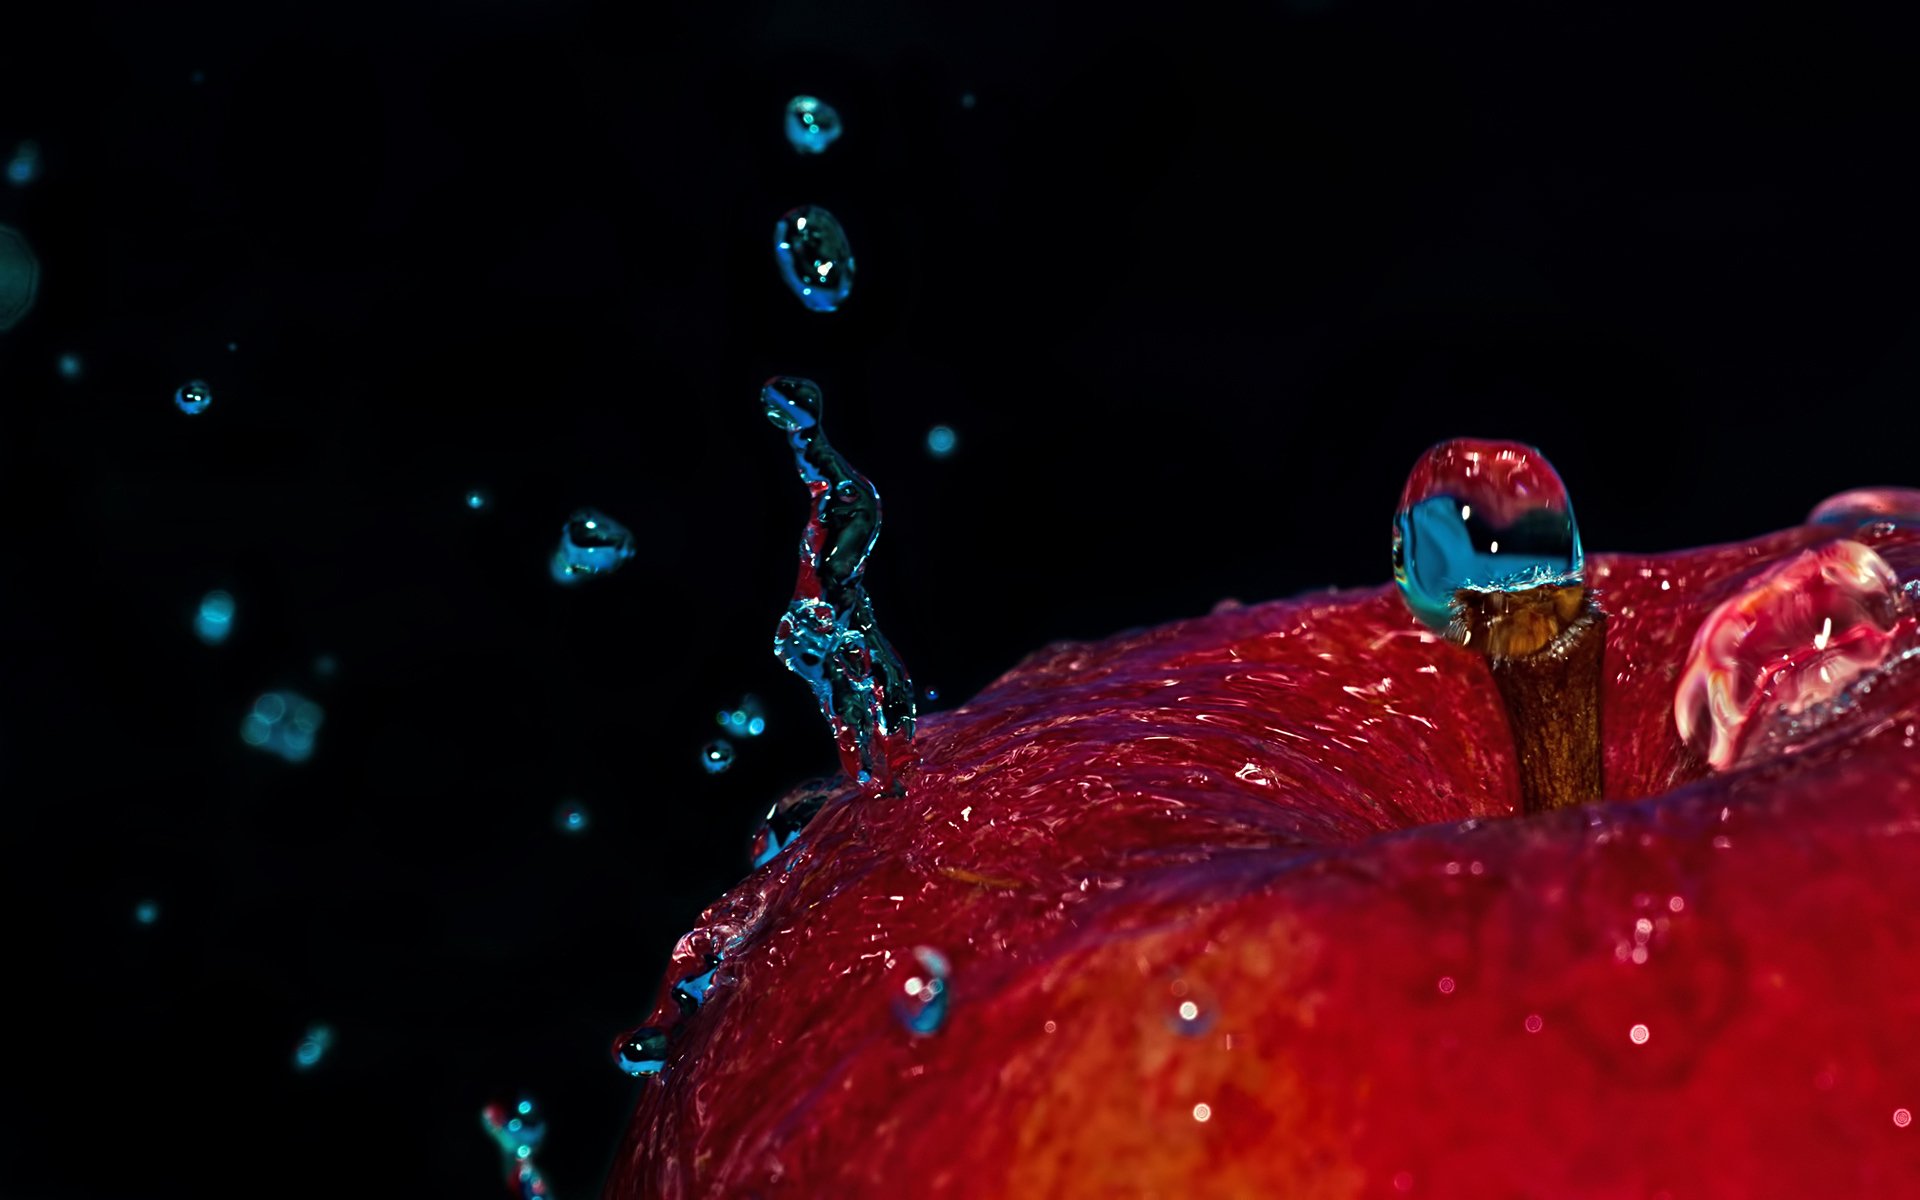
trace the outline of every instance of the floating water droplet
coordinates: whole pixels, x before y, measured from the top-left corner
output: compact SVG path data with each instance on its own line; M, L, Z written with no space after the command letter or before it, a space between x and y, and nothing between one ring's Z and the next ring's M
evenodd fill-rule
M632 1030L617 1037L613 1046L613 1058L615 1065L628 1074L634 1076L655 1075L665 1068L669 1045L668 1032L656 1027L647 1026Z
M1218 1008L1210 990L1193 978L1183 975L1174 977L1165 984L1164 995L1168 1025L1174 1032L1190 1037L1203 1035L1212 1029L1218 1018Z
M1920 489L1884 487L1851 490L1831 497L1816 507L1808 517L1807 523L1830 525L1850 529L1881 522L1920 522Z
M304 762L311 757L317 732L323 723L325 715L321 706L292 692L271 692L262 695L241 723L240 737L246 744L277 755L292 763Z
M150 900L144 900L135 905L133 915L136 923L145 926L150 926L157 922L160 912L157 902Z
M806 826L824 805L828 793L816 790L801 790L784 797L774 805L754 833L749 850L752 867L756 869L773 860L795 843Z
M832 312L847 301L854 282L855 262L850 246L838 220L824 208L803 205L784 214L777 222L774 237L776 262L788 287L809 310Z
M225 641L232 631L232 624L236 609L234 598L224 590L214 590L206 594L201 601L193 623L197 636L207 645L218 645Z
M818 384L796 377L774 377L761 388L762 407L771 422L788 433L798 472L810 495L811 509L800 548L800 565L793 598L776 631L774 651L786 667L807 681L831 726L846 774L882 793L894 789L910 754L916 715L914 689L901 660L878 627L863 582L864 568L882 527L879 492L826 439L821 423L823 404Z
M482 1124L504 1155L512 1159L526 1159L538 1148L546 1136L547 1128L544 1116L532 1099L524 1097L514 1104L492 1103L484 1107L481 1113Z
M635 553L635 538L626 527L594 509L584 508L575 512L564 527L551 566L553 578L562 584L570 584L583 577L608 574L616 570Z
M720 710L717 714L717 722L724 729L736 736L758 737L765 732L766 724L763 707L757 696L746 694L734 708Z
M294 1063L297 1070L310 1070L319 1064L330 1050L334 1040L333 1030L325 1024L315 1024L308 1029L295 1048Z
M935 425L928 432L926 442L929 453L936 459L943 459L952 454L957 445L957 435L953 429L944 425Z
M1814 547L1772 567L1710 613L1696 631L1673 701L1679 735L1720 771L1754 759L1768 739L1751 740L1749 731L1764 728L1793 740L1812 732L1848 687L1887 661L1895 647L1903 600L1897 575L1875 551L1857 541L1841 540Z
M841 135L842 127L840 116L832 106L812 96L798 94L787 104L785 122L786 137L796 151L805 154L820 154Z
M69 353L61 355L57 361L57 369L62 378L69 380L79 379L83 372L83 363L79 356Z
M586 831L590 823L590 814L584 805L573 799L561 803L556 809L554 817L555 826L559 831L569 834L579 834Z
M905 974L894 997L893 1006L897 1017L911 1033L923 1036L937 1033L946 1023L950 1002L950 964L944 955L930 947L918 946L913 949L910 962L904 965Z
M467 492L464 499L465 504L468 509L476 512L484 510L489 506L489 497L485 492L479 489L472 489Z
M1407 481L1393 528L1394 577L1414 614L1432 629L1445 632L1453 622L1457 591L1510 592L1546 586L1571 586L1583 582L1583 558L1579 535L1564 485L1540 451L1517 443L1460 439L1435 445L1422 456Z
M313 667L314 674L323 678L331 677L338 671L338 663L334 656L329 654L323 654L316 657Z
M23 140L18 145L6 168L6 175L10 183L17 187L23 187L35 181L39 174L40 152L37 143L31 140Z
M9 226L0 225L0 333L11 329L30 312L36 299L39 276L39 263L24 235Z
M977 100L974 92L967 92L962 94L960 102L962 108L970 110L976 107Z
M719 774L729 769L734 762L735 752L733 744L725 739L716 739L707 743L701 750L701 762L705 771L710 774Z
M177 407L183 412L189 415L196 415L205 411L210 405L212 398L211 388L203 381L196 379L183 384L176 392L174 399Z

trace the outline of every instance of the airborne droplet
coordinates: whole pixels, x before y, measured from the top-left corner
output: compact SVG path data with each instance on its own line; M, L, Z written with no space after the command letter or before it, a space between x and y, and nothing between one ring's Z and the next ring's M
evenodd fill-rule
M206 645L218 645L225 641L232 631L232 624L236 609L234 598L225 591L215 590L206 594L201 601L194 622L195 633Z
M40 151L37 143L31 140L23 140L18 145L6 168L6 174L8 181L17 187L23 187L35 181L39 174Z
M705 771L710 774L718 774L727 771L733 764L735 753L732 743L724 739L716 739L707 743L701 750L701 762Z
M748 693L733 708L718 710L717 723L734 736L758 737L765 732L766 725L764 710L758 697Z
M323 1024L315 1024L308 1029L296 1047L294 1057L294 1066L301 1071L311 1070L322 1061L331 1048L334 1038L332 1028Z
M1442 443L1427 451L1409 476L1393 526L1394 577L1414 615L1435 631L1446 631L1453 621L1457 591L1508 592L1581 583L1584 562L1578 530L1563 483L1540 451L1517 443L1460 439Z
M837 219L825 209L817 206L801 206L781 215L774 232L775 259L785 283L808 309L821 312L832 312L847 301L854 282L855 262L848 240Z
M840 115L832 106L812 96L798 95L789 102L786 109L785 126L786 137L795 150L803 154L819 154L840 137L842 130Z
M556 582L569 585L584 577L609 574L634 555L634 536L626 527L594 509L584 508L575 512L563 528L560 540L551 562L551 573Z
M900 981L892 1003L896 1016L911 1033L922 1036L935 1034L945 1025L951 1000L949 984L951 969L946 956L927 946L918 946L912 952L911 961L905 965L906 976Z
M555 826L560 832L568 834L579 834L585 832L590 823L590 814L584 805L577 801L569 800L561 803L555 810L554 819Z
M0 332L8 331L27 315L34 305L39 279L39 263L24 235L10 227L0 224Z
M325 714L321 706L292 692L270 692L260 696L241 724L240 737L248 745L275 754L291 763L301 763L312 756L316 733L324 722Z
M202 380L195 379L186 383L176 390L174 402L181 411L189 415L197 415L205 411L211 404L212 394L210 387Z

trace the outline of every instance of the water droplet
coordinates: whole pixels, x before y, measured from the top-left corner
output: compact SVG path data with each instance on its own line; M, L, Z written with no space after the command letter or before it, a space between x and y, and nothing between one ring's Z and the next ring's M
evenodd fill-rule
M1583 558L1577 526L1562 481L1539 451L1517 443L1460 439L1437 444L1422 456L1407 480L1393 528L1394 577L1414 614L1432 629L1445 632L1452 623L1458 590L1514 592L1544 586L1570 586L1583 581Z
M39 263L24 235L10 227L0 224L0 332L7 332L28 314L36 300L39 275Z
M1902 1107L1895 1109L1892 1115L1892 1120L1896 1127L1904 1129L1909 1127L1912 1122L1912 1115L1909 1109Z
M749 850L752 867L756 869L773 860L795 843L806 826L824 805L828 793L815 790L801 790L784 797L774 805L753 835Z
M832 728L846 774L884 793L894 788L910 754L916 715L914 689L902 662L879 628L863 583L865 565L881 531L881 506L877 489L834 449L823 434L821 390L811 380L776 376L761 387L761 406L771 422L788 433L798 472L809 491L811 507L800 548L800 565L792 600L777 629L773 650L784 665L808 683Z
M574 799L562 802L556 809L554 819L555 827L564 834L579 834L586 831L590 823L590 814L584 805Z
M234 598L225 591L215 590L206 594L201 601L194 622L194 628L197 635L206 645L217 645L225 641L230 634L236 609Z
M904 966L905 975L900 981L893 1003L896 1016L911 1033L923 1036L937 1033L945 1024L950 1003L950 964L943 954L929 947L919 946L912 951L912 961Z
M1711 612L1697 629L1673 699L1677 731L1718 770L1729 769L1816 731L1838 713L1835 704L1852 684L1887 661L1894 650L1902 601L1899 583L1892 569L1876 552L1859 542L1840 540L1809 549L1771 568ZM1764 730L1769 737L1750 738L1752 730Z
M936 459L944 459L953 453L957 444L957 436L953 428L943 425L935 425L928 432L926 442L929 453Z
M729 769L734 762L735 752L732 743L725 739L716 739L707 743L701 750L701 764L708 774L719 774Z
M160 914L160 908L156 901L144 900L135 905L133 916L136 923L145 926L149 926L156 923Z
M241 724L240 737L246 744L279 756L291 763L305 762L312 755L315 737L324 720L324 711L319 705L292 692L270 692L260 696Z
M487 494L479 489L472 489L467 492L464 499L465 504L468 509L475 512L482 511L489 507L490 500Z
M79 379L83 372L83 363L78 355L69 353L61 355L57 361L57 369L62 378L69 380Z
M1195 978L1178 974L1166 982L1164 991L1168 1028L1183 1036L1194 1037L1206 1034L1214 1027L1218 1017L1218 1006L1210 991Z
M1198 1123L1205 1123L1209 1121L1212 1115L1212 1109L1209 1104L1202 1102L1194 1105L1191 1109L1193 1120Z
M798 94L787 104L785 122L786 137L796 151L805 154L820 154L842 134L841 117L832 106L812 96Z
M183 412L189 415L196 415L205 411L211 405L212 393L210 388L204 381L196 379L183 384L176 392L174 399L176 406Z
M575 512L563 528L559 544L552 559L551 572L557 583L570 584L584 577L612 573L634 555L635 537L626 527L594 509L584 508Z
M971 110L976 106L977 100L975 94L971 92L967 92L962 94L960 101L961 108Z
M665 1068L669 1043L668 1033L660 1028L648 1026L635 1029L621 1035L614 1041L613 1058L615 1065L628 1074L633 1076L656 1075Z
M544 1115L532 1099L523 1097L516 1104L492 1103L484 1107L481 1113L482 1124L504 1155L512 1159L525 1159L538 1149L546 1136L547 1128Z
M717 724L734 736L758 737L765 732L766 724L763 707L757 696L748 693L732 708L720 710L717 714Z
M325 1024L315 1024L308 1029L297 1045L294 1054L294 1064L297 1070L310 1070L319 1064L331 1048L334 1038L333 1030Z
M23 140L18 145L6 168L6 174L8 181L17 187L23 187L35 181L39 174L40 151L37 143L31 140Z
M706 955L704 964L706 969L676 982L671 991L671 996L683 1014L691 1014L703 1004L715 981L715 974L721 963L720 955Z
M776 263L789 289L812 311L832 312L846 302L854 283L855 261L844 231L833 214L817 206L801 206L786 213L777 221L774 237Z
M1648 1025L1637 1023L1629 1029L1629 1039L1635 1045L1645 1045L1650 1039L1650 1031Z
M1807 523L1830 525L1851 529L1882 522L1920 522L1920 489L1884 487L1851 490L1831 497L1816 507L1807 519Z
M332 676L338 671L338 663L334 656L327 654L323 654L316 657L313 667L314 673L324 679Z

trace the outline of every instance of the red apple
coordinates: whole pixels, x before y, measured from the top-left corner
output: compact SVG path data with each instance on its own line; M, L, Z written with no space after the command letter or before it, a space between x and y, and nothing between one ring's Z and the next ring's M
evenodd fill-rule
M716 904L676 951L655 1015L672 1032L662 1073L647 1081L606 1193L610 1197L899 1196L1920 1196L1920 749L1920 667L1891 665L1827 716L1795 708L1801 730L1718 772L1676 731L1675 692L1702 623L1804 551L1846 536L1876 551L1898 585L1920 577L1920 509L1894 500L1744 543L1661 556L1601 555L1587 559L1587 582L1609 614L1602 695L1605 803L1521 817L1511 739L1485 662L1416 624L1391 588L1336 592L1246 607L1032 655L959 710L926 716L917 735L921 764L905 797L873 797L839 784L797 842ZM925 945L951 961L944 1028L917 1035L894 1012ZM724 957L702 1004L677 1018L670 985L708 970Z

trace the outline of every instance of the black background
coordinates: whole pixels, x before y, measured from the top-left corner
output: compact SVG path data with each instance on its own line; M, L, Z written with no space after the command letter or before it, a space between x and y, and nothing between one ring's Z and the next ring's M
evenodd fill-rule
M888 520L868 578L880 617L919 681L961 700L1034 647L1319 586L1385 580L1388 518L1404 472L1426 443L1463 432L1537 442L1567 479L1590 547L1660 550L1789 525L1828 492L1863 483L1911 483L1919 382L1911 31L1818 5L1724 14L1584 3L1526 12L1330 1L1213 12L977 5L346 3L319 5L29 4L8 11L0 55L0 158L36 139L42 177L0 192L0 220L27 232L44 265L38 309L0 342L5 855L9 1051L0 1058L0 1192L9 1197L496 1196L499 1165L476 1114L495 1092L529 1089L552 1116L543 1163L559 1197L592 1196L633 1096L604 1045L646 1008L675 934L743 872L746 832L779 788L834 766L823 722L767 652L790 582L804 494L754 392L776 370L819 379L834 440L883 490ZM800 202L834 210L859 256L853 301L828 317L804 311L774 274L773 219ZM568 512L595 504L636 529L640 555L616 576L559 589L544 564ZM316 757L297 768L242 746L236 729L255 694L283 686L326 705ZM717 778L696 761L720 706L751 690L767 700L772 727ZM817 160L785 145L781 106L804 90L839 107L847 133ZM210 649L190 632L198 597L219 586L239 600L232 640ZM291 1070L293 1044L317 1020L338 1038L317 1070ZM212 409L190 419L169 400L193 376L212 384ZM591 807L591 831L563 837L551 813L568 796ZM958 453L934 462L923 439L936 421L959 431Z

